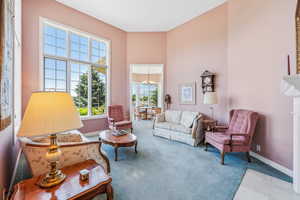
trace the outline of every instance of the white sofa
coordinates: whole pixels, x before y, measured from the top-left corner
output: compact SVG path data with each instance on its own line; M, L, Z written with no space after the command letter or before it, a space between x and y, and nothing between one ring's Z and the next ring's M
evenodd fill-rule
M202 122L202 115L198 112L182 111L168 110L163 113L157 115L154 121L153 130L153 135L163 137L168 139L177 141L192 145L193 146L197 146L204 138L204 134Z

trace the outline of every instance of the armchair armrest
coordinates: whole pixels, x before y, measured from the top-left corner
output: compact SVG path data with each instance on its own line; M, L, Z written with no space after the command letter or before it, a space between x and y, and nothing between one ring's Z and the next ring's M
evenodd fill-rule
M230 128L226 125L216 125L215 128L223 129L227 129Z
M229 127L226 125L218 125L214 126L214 131L218 131L222 132L226 131Z
M108 121L113 123L114 122L116 121L112 118L108 117L108 119L107 117Z
M229 133L230 139L230 145L232 142L233 136L241 136L245 137L248 142L249 137L250 136L243 133Z
M115 122L114 118L112 118L108 117L107 120L108 118L108 122L110 125L111 123L114 128L115 126Z

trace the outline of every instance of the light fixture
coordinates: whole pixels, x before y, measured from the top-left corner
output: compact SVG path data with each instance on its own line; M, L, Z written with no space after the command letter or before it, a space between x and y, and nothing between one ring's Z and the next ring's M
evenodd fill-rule
M211 112L211 116L213 120L214 118L214 109L213 105L218 103L217 93L215 92L205 92L203 102L205 104L212 105L210 106Z
M56 134L72 130L78 129L82 127L82 123L78 112L73 102L73 100L70 94L65 92L34 92L31 96L22 121L18 136L23 137L33 137L37 136L50 135L50 143L48 151L46 154L46 157L49 163L50 167L50 171L43 177L39 180L38 184L42 187L51 187L56 185L64 181L66 177L57 167L59 159L61 152L57 143L57 138Z

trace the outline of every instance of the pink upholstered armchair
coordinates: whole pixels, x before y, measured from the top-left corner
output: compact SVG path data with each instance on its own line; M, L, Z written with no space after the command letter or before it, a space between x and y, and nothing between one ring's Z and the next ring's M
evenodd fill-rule
M206 152L208 143L220 150L221 154L221 164L224 164L225 153L232 152L245 152L247 156L248 162L251 162L249 153L251 146L252 140L255 130L256 125L258 118L258 113L246 110L230 110L230 122L228 127L223 127L225 126L219 127L217 126L215 132L206 132L205 139L205 148Z
M132 133L133 130L132 123L132 122L128 120L126 120L124 116L123 109L122 105L110 105L112 106L108 106L108 118L109 128L112 129L121 130L130 129Z

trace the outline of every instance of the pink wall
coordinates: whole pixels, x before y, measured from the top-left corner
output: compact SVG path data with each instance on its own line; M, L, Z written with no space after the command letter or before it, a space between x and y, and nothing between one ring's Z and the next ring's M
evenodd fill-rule
M294 13L296 0L280 0L276 1L268 0L253 0L249 1L233 0L206 13L166 33L127 33L77 11L50 0L37 1L31 0L24 0L23 7L23 108L24 111L31 91L39 89L39 63L38 18L42 16L93 34L112 40L112 103L123 104L128 109L128 71L129 64L149 63L163 63L166 67L165 75L166 87L166 93L170 93L173 99L172 109L187 110L197 110L206 114L210 113L207 105L202 104L201 80L200 75L206 69L217 73L217 91L220 103L216 107L216 118L222 122L226 121L228 110L232 108L243 108L257 111L262 114L254 141L262 146L260 154L287 167L292 169L292 125L290 113L292 109L292 100L280 94L280 79L285 74L286 56L289 52L295 58L295 46ZM178 89L180 83L197 82L197 104L188 106L179 104ZM97 130L106 127L106 121L102 119L85 121L83 131L88 132Z
M23 0L23 31L23 47L22 51L23 61L22 83L23 99L22 103L24 111L32 91L39 90L39 80L40 76L39 71L39 16L44 17L95 35L109 39L112 41L112 53L111 98L113 104L121 104L127 107L126 86L127 80L125 75L127 71L126 70L126 32L102 22L96 19L52 0ZM84 121L84 125L83 132L99 130L106 124L105 119L100 119L96 120L92 120Z
M293 145L292 141L292 116L290 113L292 110L292 99L280 94L280 83L281 79L286 73L287 66L286 61L287 54L292 54L292 68L296 70L295 63L295 40L294 17L296 4L296 0L263 0L253 0L249 1L231 0L229 3L229 19L228 64L228 86L229 108L242 108L254 110L263 115L259 122L254 142L254 147L257 143L261 145L261 150L260 154L288 168L292 169L292 149Z
M172 30L167 33L167 53L166 92L171 95L173 103L171 109L187 110L198 111L210 115L209 106L202 103L203 97L201 86L201 80L200 75L206 70L212 71L217 73L216 89L220 103L216 107L215 115L218 120L223 121L227 117L223 115L227 110L227 26L227 4L226 4L211 10L211 11L192 20ZM178 84L187 83L189 82L196 82L196 105L180 105L178 94Z
M167 33L167 72L166 76L167 88L166 92L171 94L173 101L172 109L189 110L197 110L205 114L209 113L208 106L202 104L200 74L206 69L217 73L217 91L221 102L216 107L217 120L224 121L227 117L228 111L233 108L243 108L257 111L262 115L257 128L257 132L254 140L253 151L257 144L261 145L261 155L288 168L292 169L292 117L290 113L292 109L292 100L280 93L280 80L286 73L286 55L291 54L293 69L295 73L295 39L294 14L297 0L280 0L276 1L268 0L263 1L259 0L244 1L238 0L232 0L227 3L204 14L172 30ZM184 106L179 104L178 93L178 84L191 81L197 81L197 104L193 106Z
M127 33L127 63L130 64L165 64L166 58L166 33L164 32L142 33L137 32L139 33Z
M155 32L147 33L139 32L135 33L133 32L129 32L131 33L127 33L127 71L128 69L127 75L128 87L127 92L127 96L129 97L129 80L130 64L164 64L165 69L166 67L166 32ZM128 99L128 106L129 104L129 98L126 98Z

